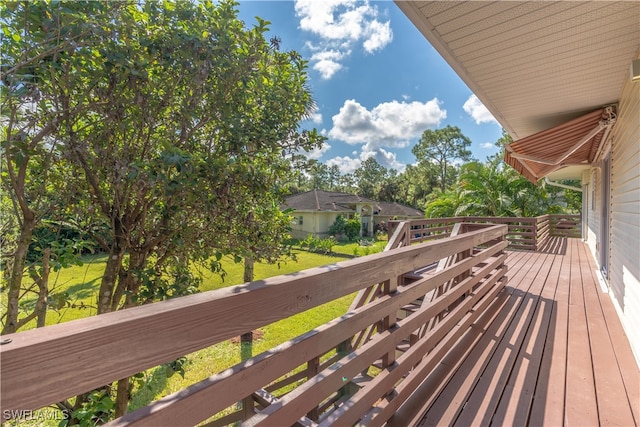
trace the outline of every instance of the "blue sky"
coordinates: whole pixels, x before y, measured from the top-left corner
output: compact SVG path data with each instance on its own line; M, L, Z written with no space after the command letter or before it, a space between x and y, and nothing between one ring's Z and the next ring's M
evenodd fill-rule
M240 17L248 28L256 23L255 16L271 22L268 37L280 37L282 50L295 50L309 61L310 88L318 108L313 119L301 124L306 128L316 128L329 139L322 149L306 154L329 165L338 165L343 173L353 172L365 158L374 157L383 166L401 171L416 160L411 151L425 129L437 129L450 125L459 127L472 142L471 150L475 158L482 160L498 151L494 144L501 135L501 127L470 90L392 1L307 0L281 1L241 0L238 8Z

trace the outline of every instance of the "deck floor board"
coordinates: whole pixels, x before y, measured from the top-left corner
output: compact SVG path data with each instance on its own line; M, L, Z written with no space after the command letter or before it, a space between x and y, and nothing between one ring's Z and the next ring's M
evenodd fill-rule
M504 292L508 294L509 298L507 302L476 345L471 353L459 367L443 391L436 399L431 410L427 414L426 420L428 425L447 425L452 423L459 414L494 352L514 316L522 299L523 292L517 292L517 287L507 287ZM511 266L509 270L509 275L515 278L514 282L522 283L523 279L529 271L529 266L524 261Z
M609 295L602 291L595 270L595 263L587 247L579 239L561 238L543 252L511 251L507 260L509 280L491 315L491 322L479 325L484 334L478 337L479 329L471 329L475 339L461 339L460 343L474 346L463 351L454 349L455 358L438 368L440 384L422 388L425 394L418 425L533 425L639 425L640 373ZM392 418L390 425L401 425Z

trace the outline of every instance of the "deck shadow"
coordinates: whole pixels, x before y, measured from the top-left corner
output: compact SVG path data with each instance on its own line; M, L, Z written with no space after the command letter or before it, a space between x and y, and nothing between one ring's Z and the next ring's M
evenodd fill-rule
M538 249L536 252L549 254L560 255L567 255L567 238L558 236L550 236Z

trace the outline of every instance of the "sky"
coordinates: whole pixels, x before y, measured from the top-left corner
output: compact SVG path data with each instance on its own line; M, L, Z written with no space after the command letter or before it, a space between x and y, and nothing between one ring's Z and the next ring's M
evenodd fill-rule
M337 165L343 174L352 173L366 158L373 157L382 165L400 172L417 161L411 150L425 130L456 126L472 141L471 150L475 158L482 161L499 150L494 145L501 135L501 127L461 79L392 1L320 0L239 0L239 16L248 28L256 25L256 16L270 22L266 38L277 37L281 40L280 50L297 50L308 62L309 85L317 108L312 118L300 124L302 128L315 128L328 139L322 148L305 154L330 166Z

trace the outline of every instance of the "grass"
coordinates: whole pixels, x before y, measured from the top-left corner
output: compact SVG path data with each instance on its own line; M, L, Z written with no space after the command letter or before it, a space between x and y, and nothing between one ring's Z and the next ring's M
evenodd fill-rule
M338 242L332 246L331 251L333 254L344 255L351 257L356 256L362 256L380 252L383 251L387 243L387 235L383 235L378 238L367 238L357 239L352 242L343 240ZM300 247L301 241L302 240L296 239L291 242L295 246Z
M370 245L361 245L359 241L351 242L343 242L333 247L333 252L343 254L357 256L362 256L380 252L382 252L387 244L387 240L379 240L374 242Z
M240 362L240 345L226 341L188 355L184 372L184 378L179 374L173 373L162 366L146 370L141 378L135 379L133 395L129 409L134 410L162 397L175 392L224 370ZM52 295L67 292L73 305L57 311L48 311L47 325L59 323L91 316L96 314L95 303L101 276L106 262L106 255L91 255L83 258L83 265L63 269L51 275ZM353 294L266 326L262 328L263 337L254 343L252 354L256 355L317 327L345 313L353 299ZM279 265L255 264L254 275L256 280L283 274L291 273L318 266L330 264L343 260L343 257L318 254L301 251L296 254L297 261L288 261ZM224 268L227 274L224 280L218 275L208 272L203 272L204 279L200 289L204 292L243 283L243 263L234 263L232 259L224 259ZM339 245L346 254L358 244ZM34 321L21 330L36 327ZM45 423L40 425L58 425Z
M59 310L49 310L47 314L46 326L92 316L96 314L96 301L101 278L106 264L106 254L84 256L82 265L62 269L50 274L50 298L55 298L56 294L68 294L70 303ZM343 259L338 257L301 251L296 254L297 260L290 260L276 264L266 264L256 263L254 270L254 276L255 280L291 273L322 265L330 264ZM243 283L243 263L236 263L230 257L223 260L224 268L227 274L223 279L220 275L207 271L202 271L203 281L200 287L200 291L209 291ZM24 298L20 304L26 308L35 304L35 293L33 298ZM36 327L36 321L34 320L19 330L28 330ZM2 293L2 307L6 307L6 293Z

